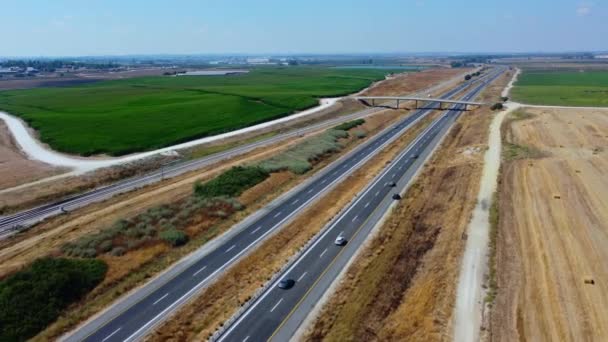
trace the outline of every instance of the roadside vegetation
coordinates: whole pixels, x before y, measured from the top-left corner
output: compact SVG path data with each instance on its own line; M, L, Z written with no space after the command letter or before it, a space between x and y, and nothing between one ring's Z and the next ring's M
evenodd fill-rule
M86 259L43 258L37 260L22 270L0 281L0 341L23 341L32 337L56 319L64 309L81 298L102 281L107 270L107 266L102 260Z
M604 107L608 106L608 71L586 71L582 72L566 71L530 71L524 70L515 85L512 91L512 96L515 101L528 104L549 105L572 106L600 106Z
M192 196L172 203L151 208L135 217L116 221L113 225L93 234L86 235L74 241L64 244L61 249L67 256L92 258L104 254L119 256L147 245L164 243L172 247L178 247L187 243L191 238L184 229L188 227L206 222L210 224L230 216L235 212L245 208L237 199L242 193L267 179L273 173L287 170L297 174L302 174L312 169L313 164L319 161L321 157L340 151L343 147L337 140L348 137L348 132L337 128L349 129L362 125L366 120L360 119L345 123L304 141L283 153L261 162L257 165L237 166L204 183L198 182L194 184Z
M373 82L381 79L393 70L363 69L343 69L312 67L291 67L287 68L258 68L247 74L217 77L193 76L182 76L148 77L108 81L73 87L5 91L0 94L0 109L21 117L40 133L41 140L57 150L84 155L101 154L122 155L134 152L153 149L233 130L285 116L299 110L314 106L318 103L318 98L345 95L366 87Z

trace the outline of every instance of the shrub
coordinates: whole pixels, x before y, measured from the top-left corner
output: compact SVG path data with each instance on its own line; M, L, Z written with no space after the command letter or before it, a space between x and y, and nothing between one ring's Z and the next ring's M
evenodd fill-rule
M233 197L237 197L244 191L263 181L269 176L269 172L260 167L248 166L246 167L238 166L234 167L208 182L203 184L199 182L195 183L194 188L195 195L202 198L211 198L220 196Z
M357 119L351 121L345 122L333 128L335 130L340 130L347 131L353 128L361 125L365 123L365 120L363 119Z
M99 247L101 253L106 253L113 249L113 244L111 240L106 240L102 242Z
M169 229L171 230L166 230L161 232L160 234L160 238L164 240L174 247L176 246L180 246L188 242L189 238L184 232L174 229Z
M119 247L115 247L110 253L111 255L116 256L121 256L125 254L126 252L125 248L120 246Z
M355 137L359 139L362 139L366 137L367 136L365 132L363 131L355 131L354 134Z
M501 96L501 100L504 102L507 102L509 99L509 97L504 96L502 98Z
M108 267L103 261L95 259L79 260L60 258L43 258L35 261L24 269L8 277L0 282L0 341L24 341L34 336L51 323L55 321L64 309L81 298L103 280Z
M491 110L499 110L503 109L503 104L501 103L496 103L491 106Z

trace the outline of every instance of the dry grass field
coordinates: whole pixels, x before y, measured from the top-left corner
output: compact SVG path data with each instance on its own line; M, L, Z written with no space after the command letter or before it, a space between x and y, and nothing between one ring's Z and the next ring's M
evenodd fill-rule
M498 293L492 313L490 340L502 341L608 341L608 201L608 110L546 109L527 109L505 124L506 148L499 191L499 213L497 257Z

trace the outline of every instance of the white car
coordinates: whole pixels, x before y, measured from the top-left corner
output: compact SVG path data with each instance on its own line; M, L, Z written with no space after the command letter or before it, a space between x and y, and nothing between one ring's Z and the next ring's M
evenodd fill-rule
M340 236L337 237L335 241L335 245L339 246L343 246L345 245L347 241L346 238L340 235Z

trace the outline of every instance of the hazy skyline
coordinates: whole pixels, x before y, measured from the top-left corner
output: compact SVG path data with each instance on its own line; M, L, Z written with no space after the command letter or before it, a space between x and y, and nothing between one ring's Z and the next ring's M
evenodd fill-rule
M25 0L2 0L0 28L3 43L0 47L0 56L46 56L91 55L247 53L253 54L397 52L528 52L595 51L608 49L605 38L608 34L608 7L605 2L556 0L538 0L533 2L518 0L508 2L498 1L469 0L457 3L437 0L378 0L374 1L350 0L288 2L275 0L246 1L242 0L125 1Z

